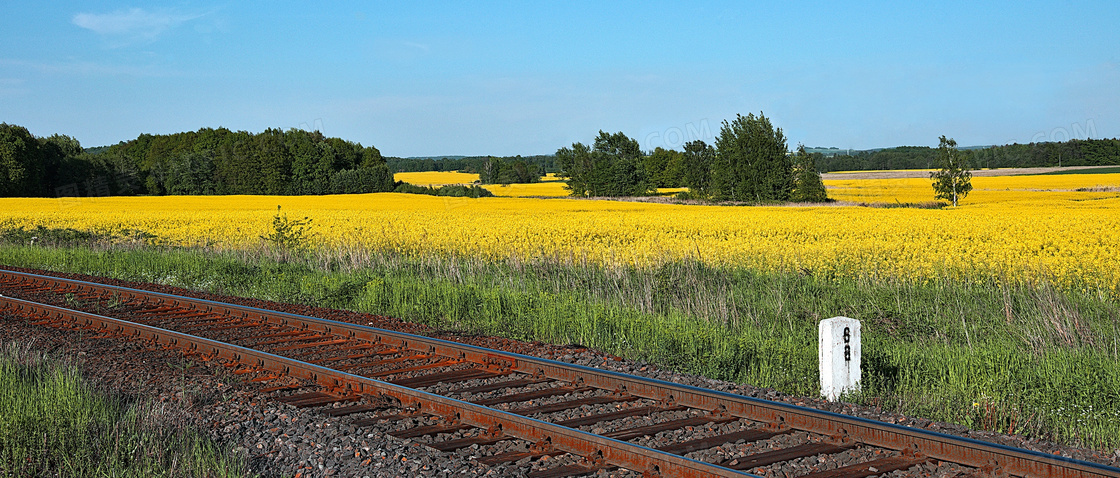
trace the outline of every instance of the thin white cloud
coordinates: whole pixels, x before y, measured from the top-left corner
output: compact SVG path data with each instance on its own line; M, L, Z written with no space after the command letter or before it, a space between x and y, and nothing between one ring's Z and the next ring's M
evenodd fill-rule
M73 16L72 23L77 26L113 39L117 42L126 41L143 40L152 41L165 32L179 25L202 16L201 14L181 14L164 11L155 12L137 8L127 10L121 10L110 13L99 14L95 13L79 13Z
M410 61L425 57L431 53L432 49L431 44L395 39L379 39L374 41L374 53L379 57L383 59L395 61Z
M420 43L405 41L400 42L405 46L417 49L422 51L426 53L430 52L430 48L428 45Z

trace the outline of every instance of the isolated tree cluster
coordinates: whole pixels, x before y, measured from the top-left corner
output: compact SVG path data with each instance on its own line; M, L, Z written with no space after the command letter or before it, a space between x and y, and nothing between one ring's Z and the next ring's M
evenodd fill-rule
M577 143L557 151L556 158L573 196L629 196L649 194L658 187L688 187L687 197L725 201L763 202L768 201L822 202L827 200L824 187L815 165L815 156L801 148L794 154L790 154L782 131L771 124L770 120L761 114L737 117L733 122L724 121L714 147L698 140L685 144L683 153L659 148L648 154L642 153L637 142L621 133L610 134L600 131L592 147Z

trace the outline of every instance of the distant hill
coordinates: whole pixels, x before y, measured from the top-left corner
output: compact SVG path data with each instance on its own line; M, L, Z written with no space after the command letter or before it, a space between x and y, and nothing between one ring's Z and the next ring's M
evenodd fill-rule
M972 146L960 147L974 168L1006 168L1115 165L1120 164L1120 139L1092 139L1088 140L1072 140L1065 142L1053 142L991 146ZM923 169L935 167L938 149L926 146L901 146L897 147L862 150L850 150L834 148L805 148L808 152L821 154L815 163L820 172L841 171Z
M866 149L862 150L854 149L845 149L834 147L805 147L807 153L818 153L824 156L851 155L855 155L871 153L899 148L906 148L906 146L897 146L893 147L887 147ZM957 147L961 150L978 150L991 148L994 145L978 145L972 146Z

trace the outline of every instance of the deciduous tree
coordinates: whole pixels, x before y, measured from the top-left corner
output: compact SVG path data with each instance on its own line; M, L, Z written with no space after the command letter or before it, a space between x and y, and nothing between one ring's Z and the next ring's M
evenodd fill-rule
M566 178L568 188L573 196L631 196L648 194L651 189L646 171L641 161L641 151L637 142L620 132L613 134L600 131L594 143L594 147L590 148L580 143L574 143L571 148L560 148L556 154L561 170L560 176Z
M659 188L671 188L683 186L683 153L658 147L648 155L642 158L644 166L649 177L652 186Z
M807 153L803 145L799 145L798 149L793 158L793 166L794 184L790 199L796 202L823 202L827 200L827 193L820 175L816 167L814 154Z
M958 198L963 198L972 190L970 169L967 156L957 149L957 142L942 135L940 141L937 156L939 170L930 173L936 199L946 199L951 200L953 206L958 206Z
M695 140L685 144L682 162L683 185L689 189L690 196L697 198L709 198L712 176L712 169L717 155L715 149L701 140Z
M792 165L785 138L780 128L774 128L769 119L762 114L756 117L752 113L745 117L740 115L732 122L724 121L720 134L716 141L717 159L713 168L712 195L717 199L743 201L765 201L769 200L784 201L789 199L793 184Z

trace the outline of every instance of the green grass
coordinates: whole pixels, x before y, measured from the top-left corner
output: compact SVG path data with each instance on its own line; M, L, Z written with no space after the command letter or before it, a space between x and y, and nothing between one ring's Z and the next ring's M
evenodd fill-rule
M214 442L179 424L167 423L162 405L130 400L94 391L73 368L34 350L29 344L6 343L0 350L0 474L5 476L206 477L246 477L244 458L222 450Z
M35 247L0 244L0 264L154 282L219 293L371 312L447 329L564 344L575 343L682 371L812 396L819 392L816 356L818 321L838 314L861 320L864 325L864 391L853 400L909 414L1004 432L1012 432L1110 451L1120 442L1120 321L1120 303L1106 290L1057 290L1046 283L1012 284L994 278L920 283L889 279L826 279L796 274L777 274L683 262L652 269L616 268L558 263L546 260L490 262L468 257L427 256L415 257L365 251L316 251L297 259L262 251L220 252L142 247Z

